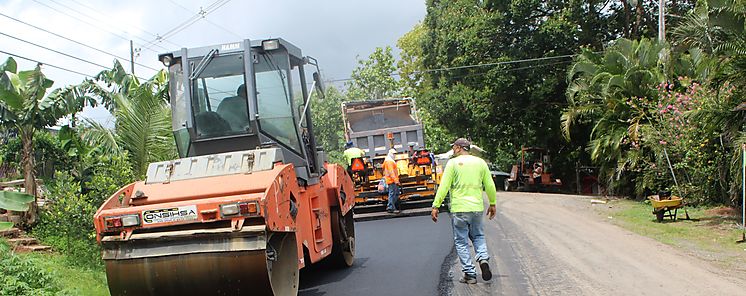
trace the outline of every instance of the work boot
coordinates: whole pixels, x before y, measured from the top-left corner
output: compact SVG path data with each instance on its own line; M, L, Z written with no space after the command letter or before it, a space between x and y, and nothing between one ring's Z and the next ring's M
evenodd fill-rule
M492 278L492 275L488 261L489 260L481 260L480 259L479 264L481 271L483 280L488 281Z
M477 280L475 276L466 275L465 273L459 280L460 283L472 284L476 284L477 282Z

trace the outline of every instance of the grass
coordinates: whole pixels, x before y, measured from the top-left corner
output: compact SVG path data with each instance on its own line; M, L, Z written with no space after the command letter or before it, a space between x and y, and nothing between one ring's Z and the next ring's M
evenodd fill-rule
M52 273L59 282L63 292L70 295L93 296L109 295L108 287L105 273L103 269L87 267L80 267L69 264L70 260L63 255L51 253L52 254L20 254L20 256L24 256L30 259L40 267Z
M53 253L15 253L15 255L22 260L30 262L34 268L42 271L43 273L51 276L49 285L53 285L61 289L59 294L64 295L94 296L109 295L105 273L101 267L81 267L70 263L72 261L64 255ZM7 248L7 243L0 237L0 243Z
M686 207L691 220L680 220L686 217L684 211L680 208L677 216L679 220L673 222L666 217L662 223L658 223L652 212L652 206L646 202L638 202L626 200L613 200L604 210L604 214L611 216L614 223L635 233L652 238L668 245L674 246L702 259L716 263L728 269L743 269L746 264L746 244L736 244L735 241L741 238L741 231L738 226L740 219L732 209L720 207Z

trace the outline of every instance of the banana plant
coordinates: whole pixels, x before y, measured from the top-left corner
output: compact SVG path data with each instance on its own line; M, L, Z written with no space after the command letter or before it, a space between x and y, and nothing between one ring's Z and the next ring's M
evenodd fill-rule
M12 191L0 191L0 208L9 211L14 211L23 212L28 211L31 202L34 202L35 198L33 195ZM14 224L11 222L0 222L0 230L10 229Z
M35 131L56 124L58 120L70 114L81 111L85 105L95 105L96 101L91 92L86 86L94 86L92 82L81 84L84 86L75 86L57 89L47 95L47 91L54 83L44 75L39 64L32 70L24 71L18 71L17 62L12 58L8 58L0 67L0 125L18 132L22 142L22 159L26 192L35 195L36 191L33 150L33 136ZM36 219L36 204L32 202L29 211L24 217L26 224L33 224Z

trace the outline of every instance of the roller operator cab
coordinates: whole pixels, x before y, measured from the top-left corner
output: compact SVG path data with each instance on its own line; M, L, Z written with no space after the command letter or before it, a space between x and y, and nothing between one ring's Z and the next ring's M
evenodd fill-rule
M317 153L306 100L309 96L308 83L306 76L307 66L317 66L314 58L302 56L301 50L283 39L271 39L239 42L192 49L187 49L160 55L159 59L169 68L173 129L180 157L196 156L253 149L262 146L272 146L281 148L286 163L293 163L299 177L308 180L318 177L324 160L323 152ZM312 84L321 89L321 84L315 72Z
M325 259L343 267L353 265L355 235L353 218L354 186L345 169L338 165L326 163L323 150L316 150L309 107L310 91L316 89L324 99L321 84L316 72L307 80L307 69L319 70L314 58L302 56L300 49L280 38L257 41L244 40L235 43L181 50L160 55L159 59L168 69L174 135L180 159L150 163L145 180L127 185L114 194L102 205L94 216L97 238L102 246L109 288L112 295L297 295L300 268Z

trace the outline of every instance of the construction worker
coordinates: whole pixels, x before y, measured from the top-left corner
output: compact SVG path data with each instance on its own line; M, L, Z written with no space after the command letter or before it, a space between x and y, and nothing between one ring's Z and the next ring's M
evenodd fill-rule
M359 148L355 147L353 142L352 141L348 141L345 145L345 151L343 152L348 168L351 166L352 159L357 158L364 157L365 155L365 151Z
M400 209L398 208L399 200L400 188L400 184L398 168L395 161L394 157L397 151L393 148L389 150L387 155L383 163L383 175L388 188L388 197L387 212L396 214L400 213Z
M444 170L439 187L432 205L431 219L436 223L438 219L439 208L446 195L450 190L451 202L451 212L455 246L458 254L464 275L459 281L463 283L476 284L476 270L471 258L469 248L469 238L474 246L476 260L480 266L482 277L485 281L490 280L492 276L489 264L489 258L483 226L483 219L482 215L484 211L483 190L487 193L489 204L487 212L489 219L493 219L496 213L496 189L487 164L483 159L469 154L471 143L463 138L459 138L452 144L453 158L448 161Z

